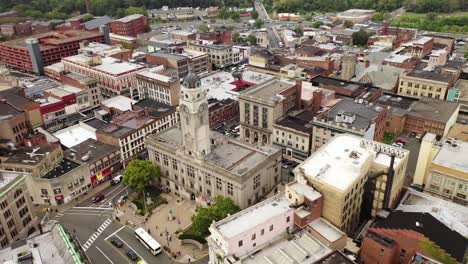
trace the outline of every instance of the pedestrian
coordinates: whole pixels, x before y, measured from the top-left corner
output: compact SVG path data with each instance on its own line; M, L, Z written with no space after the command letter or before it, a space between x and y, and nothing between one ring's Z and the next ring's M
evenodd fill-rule
M148 234L151 234L151 232L149 228L148 229Z
M154 226L157 228L155 229L158 229L158 225Z

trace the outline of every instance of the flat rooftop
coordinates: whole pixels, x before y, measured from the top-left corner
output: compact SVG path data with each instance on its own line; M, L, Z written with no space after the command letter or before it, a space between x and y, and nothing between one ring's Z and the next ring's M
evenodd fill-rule
M0 150L0 156L8 158L2 162L4 163L19 164L28 164L35 165L42 161L48 153L55 151L58 148L60 148L60 146L52 144L42 144L44 145L35 146L34 148L30 147L22 147L15 150L11 150L3 149Z
M68 30L61 32L57 32L53 31L45 33L30 36L23 38L16 39L0 43L2 45L13 47L17 47L27 49L26 40L31 38L35 38L39 39L41 44L40 47L41 51L49 49L54 48L59 45L63 45L72 42L78 41L82 41L87 39L96 37L102 35L98 32L81 30Z
M132 109L132 105L136 103L137 103L137 101L121 95L117 95L117 96L112 97L103 101L102 102L101 104L109 108L114 108L119 110L123 112L123 111L127 111Z
M463 141L468 142L468 125L456 123L457 124L453 125L448 134L448 137Z
M124 61L111 57L101 57L101 64L94 66L89 66L89 62L91 58L85 54L80 54L72 56L61 59L65 61L92 68L106 74L117 76L146 69L146 67L141 65Z
M250 257L246 258L241 261L242 264L260 264L283 263L312 264L332 252L333 251L304 230L295 235L291 240L283 237L275 241L270 242L271 244L257 253L252 254Z
M269 158L273 154L281 150L274 146L252 146L235 140L229 139L224 135L211 131L211 138L216 142L212 147L211 152L204 157L204 162L206 166L217 167L228 171L234 175L241 176L253 169L259 164ZM147 136L147 140L167 147L176 150L183 147L182 144L182 135L181 128L177 126L168 129L158 134L150 135Z
M344 192L367 173L373 163L379 164L388 167L390 163L390 157L387 153L392 151L398 154L395 160L395 166L397 166L409 152L405 150L381 143L366 140L354 135L346 134L341 134L334 137L306 160L296 167L295 171L304 171L305 177L321 182L338 190ZM380 145L378 148L386 148L388 152L381 151L377 152L369 142Z
M25 174L21 172L17 172L2 170L0 170L0 197L1 197L8 192L11 188L12 187L8 187L9 185L14 183L17 179L18 180L22 179Z
M275 79L272 79L258 85L241 93L241 97L249 98L253 98L265 100L271 102L277 101L281 99L280 93L296 85L294 83L287 81Z
M282 193L241 211L216 223L215 222L215 227L224 238L229 239L241 234L275 218L283 215L294 210L290 205L286 197Z
M395 108L406 110L410 110L413 105L418 101L418 99L411 97L406 97L393 94L384 94L384 95L377 99L376 102L377 104L385 106L389 106Z
M327 240L331 242L334 242L343 237L347 235L346 234L339 230L326 220L321 217L309 223L308 226L315 230L317 232Z
M466 237L468 236L468 207L453 203L453 202L444 200L440 198L420 192L414 190L409 188L401 200L396 210L406 212L411 212L428 213L455 231Z
M412 109L408 114L409 116L431 120L443 123L447 123L447 122L458 108L459 107L458 103L441 100L422 97L415 105Z
M81 122L75 125L67 127L54 133L53 135L60 140L60 143L67 148L73 147L89 139L96 139L96 128Z
M115 21L118 21L123 23L127 23L140 18L144 16L145 15L139 14L135 14L131 15L121 18Z
M11 105L7 102L0 102L0 121L6 120L14 117L22 113L23 111L18 110L17 108Z
M449 168L455 170L460 171L463 173L468 173L468 160L467 162L468 154L468 142L467 142L445 138L445 139L441 141L442 146L441 148L432 161L432 163L440 166Z
M124 137L131 133L135 131L135 129L127 127L115 125L114 124L110 124L104 128L98 130L97 133L104 133L112 136L118 138Z
M80 166L81 165L71 160L67 159L64 158L63 160L50 171L46 174L41 177L41 178L48 179L53 179L58 178L67 173Z
M407 74L407 76L416 78L425 79L441 82L448 82L453 79L453 75L444 73L430 71L420 70L413 70Z
M295 115L296 116L290 115L288 115L282 119L278 120L275 126L279 126L296 130L304 133L311 134L312 132L312 124L310 123L313 119L314 113L310 111L305 111L303 112L308 112L308 118L304 118L302 117L307 117L307 113Z
M202 78L201 81L201 86L208 89L208 93L207 97L219 100L228 99L228 98L233 99L238 99L239 93L235 91L236 88L235 84L230 84L235 81L234 77L229 72L219 71Z
M119 150L119 146L109 145L93 139L87 139L81 143L76 145L69 149L65 151L65 156L69 159L74 161L78 163L89 162L93 162L98 160L105 156L109 155L115 151ZM89 159L82 160L85 155Z
M352 261L341 252L337 250L335 251L330 253L319 260L314 263L316 264L354 264L357 262Z

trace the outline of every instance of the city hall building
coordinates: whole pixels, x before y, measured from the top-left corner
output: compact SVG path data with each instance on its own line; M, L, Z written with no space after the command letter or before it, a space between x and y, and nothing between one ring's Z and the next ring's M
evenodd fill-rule
M189 73L183 81L179 98L180 126L175 126L156 134L150 135L146 138L150 161L160 167L162 184L176 193L187 198L209 202L216 196L220 195L232 198L239 207L245 208L256 203L272 190L281 180L281 149L274 146L257 146L230 139L221 134L210 131L207 98L207 89L202 88L200 80L196 74Z

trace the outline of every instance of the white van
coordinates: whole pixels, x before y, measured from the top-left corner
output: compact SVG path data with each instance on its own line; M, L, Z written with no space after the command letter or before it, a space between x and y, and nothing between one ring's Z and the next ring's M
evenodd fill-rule
M121 174L120 174L116 176L111 180L111 185L115 185L120 183L123 179L123 175Z

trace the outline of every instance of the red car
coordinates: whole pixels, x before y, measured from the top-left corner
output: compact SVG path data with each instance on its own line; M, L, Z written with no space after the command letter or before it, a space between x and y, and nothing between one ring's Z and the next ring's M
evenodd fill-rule
M400 143L404 145L408 142L407 141L401 138L397 138L394 142L396 143Z
M94 203L97 203L103 200L104 200L105 197L104 194L100 193L101 194L97 194L94 198L93 196L92 201Z

